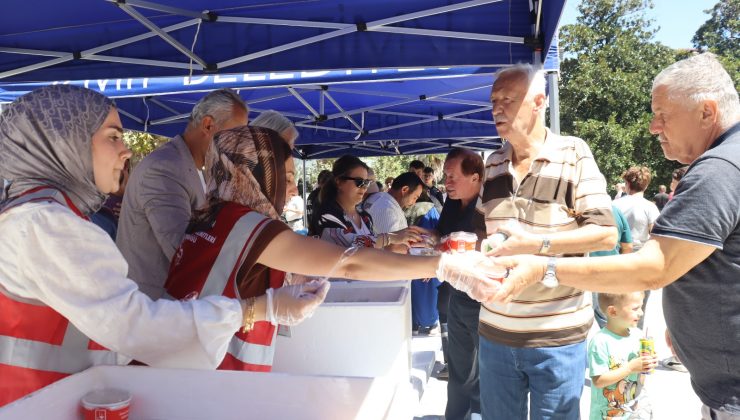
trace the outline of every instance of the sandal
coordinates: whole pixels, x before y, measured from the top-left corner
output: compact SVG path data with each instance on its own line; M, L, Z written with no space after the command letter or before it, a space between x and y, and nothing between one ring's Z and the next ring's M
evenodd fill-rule
M674 357L670 357L661 361L661 365L666 368L680 372L684 372L684 373L688 372L688 371L684 365Z

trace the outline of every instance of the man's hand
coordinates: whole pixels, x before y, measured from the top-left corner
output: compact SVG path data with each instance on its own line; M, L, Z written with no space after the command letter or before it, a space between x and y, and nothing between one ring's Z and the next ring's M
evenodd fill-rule
M504 278L500 288L492 299L493 301L509 302L526 288L542 280L546 271L547 263L547 257L528 255L518 255L506 257L499 257L491 259L496 265L509 268L509 272L508 276Z
M524 230L517 224L511 223L507 223L497 229L495 233L499 232L506 235L507 239L497 246L494 246L492 250L485 255L490 256L504 256L522 254L534 254L538 253L542 245L542 237Z

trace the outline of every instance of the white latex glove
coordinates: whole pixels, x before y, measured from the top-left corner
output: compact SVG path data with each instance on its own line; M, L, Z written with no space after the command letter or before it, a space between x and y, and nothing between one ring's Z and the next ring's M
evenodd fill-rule
M501 286L501 280L506 274L506 270L497 266L488 258L479 252L475 251L468 251L464 253L443 253L440 259L437 270L437 278L448 283L455 288L466 293L473 299L480 302L487 302L493 298Z
M275 289L268 289L266 294L267 296L267 313L265 318L274 325L282 324L288 326L296 325L312 315L315 309L323 302L330 287L329 282L325 280L314 280L303 284L290 285Z
M310 276L299 274L286 272L285 275L284 286L287 285L305 284L306 283L313 280L320 280L320 277Z

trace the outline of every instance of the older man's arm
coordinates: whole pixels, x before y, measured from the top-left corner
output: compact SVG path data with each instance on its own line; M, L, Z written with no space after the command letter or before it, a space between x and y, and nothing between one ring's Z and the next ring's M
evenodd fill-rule
M580 253L613 249L617 241L617 230L612 226L601 226L593 224L589 224L573 230L543 235L533 234L520 229L514 229L504 226L497 230L506 234L509 238L488 255L499 256L520 254L527 253L536 254L540 251L545 235L550 241L549 254L557 254Z
M560 284L588 291L614 293L623 293L661 288L673 282L710 256L718 248L708 245L670 237L660 237L654 236L636 253L596 258L561 258L557 260L556 275ZM501 289L493 300L510 300L526 287L541 280L545 273L548 257L519 255L495 258L495 263L512 268L509 275L504 281Z
M573 207L567 211L572 214L579 227L573 230L541 234L533 234L520 229L511 229L504 226L498 229L510 236L500 247L493 250L489 255L497 255L536 254L540 252L545 238L551 242L546 254L580 254L588 252L610 250L614 248L618 240L618 234L612 212L611 200L606 191L606 182L598 167L588 146L583 140L574 139L575 152L578 158L575 164L576 174L572 190L568 195Z

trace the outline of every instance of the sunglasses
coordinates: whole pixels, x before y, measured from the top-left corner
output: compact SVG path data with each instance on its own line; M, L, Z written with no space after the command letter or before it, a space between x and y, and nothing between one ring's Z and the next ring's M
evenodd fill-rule
M372 181L372 179L366 179L359 177L340 176L339 178L343 180L350 180L354 181L355 186L359 188L368 188L369 185Z

